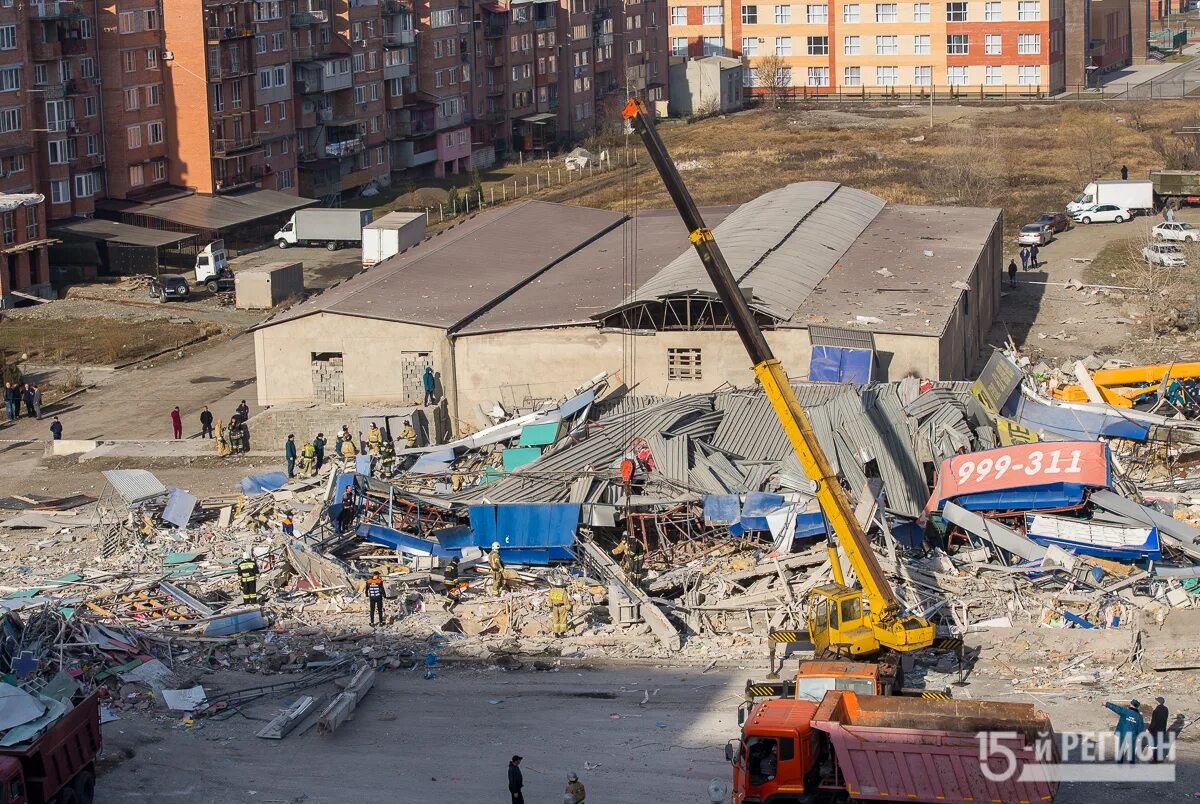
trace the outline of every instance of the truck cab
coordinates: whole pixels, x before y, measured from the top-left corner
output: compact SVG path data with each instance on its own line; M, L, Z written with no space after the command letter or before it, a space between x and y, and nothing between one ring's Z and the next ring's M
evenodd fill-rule
M851 691L861 696L893 694L889 679L884 679L879 664L846 661L804 660L799 663L796 676L791 680L761 682L752 680L747 682L745 699L739 709L738 718L739 726L744 725L754 707L759 701L769 698L788 698L800 701L820 702L828 690Z
M754 707L739 739L732 740L726 746L726 758L733 766L733 801L739 804L780 804L799 801L816 789L814 752L817 745L810 725L818 705L814 701L778 699L759 703Z
M215 293L220 290L233 288L233 276L228 260L223 239L219 239L211 242L197 254L195 265L195 284L206 286L208 290Z

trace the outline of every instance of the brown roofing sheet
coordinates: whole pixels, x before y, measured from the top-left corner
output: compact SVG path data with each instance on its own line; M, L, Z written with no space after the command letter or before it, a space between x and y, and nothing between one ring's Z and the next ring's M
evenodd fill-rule
M219 196L192 195L128 210L130 212L199 229L218 230L246 223L273 215L314 205L318 201L272 190L258 189L237 195Z

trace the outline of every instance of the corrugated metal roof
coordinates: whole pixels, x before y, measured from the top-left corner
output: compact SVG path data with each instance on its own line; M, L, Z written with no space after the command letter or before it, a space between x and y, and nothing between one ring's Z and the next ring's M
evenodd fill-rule
M152 229L96 218L69 221L52 225L49 230L51 234L76 236L96 240L146 247L161 247L196 238L195 234Z
M167 494L167 488L150 471L139 469L119 469L115 470L106 470L102 473L108 483L127 505L135 505Z
M317 204L317 200L291 195L273 190L259 189L237 195L215 196L191 195L159 203L142 206L126 211L175 223L197 229L217 230L244 224L270 216L303 208Z

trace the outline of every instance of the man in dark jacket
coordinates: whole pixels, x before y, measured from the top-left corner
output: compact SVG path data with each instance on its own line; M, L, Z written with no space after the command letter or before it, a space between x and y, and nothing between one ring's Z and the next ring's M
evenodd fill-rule
M1167 730L1169 719L1169 711L1165 704L1165 699L1161 696L1156 698L1157 704L1151 714L1149 730L1154 750L1152 762L1162 762L1164 753L1169 752Z
M524 800L522 791L523 785L523 780L522 773L519 766L523 758L515 754L512 758L508 767L508 786L513 804L524 804Z
M18 389L11 383L6 382L4 389L4 401L8 420L11 421L19 417L19 407L20 395Z
M50 428L53 440L61 440L63 429L62 423L56 415L51 423Z
M296 445L294 439L294 434L288 434L285 446L285 455L288 477L293 479L297 453Z
M316 451L316 456L315 471L319 471L323 464L325 447L328 444L323 434L319 433L312 443Z
M424 406L429 406L434 404L436 395L436 378L432 367L426 366L422 376L422 381L424 393Z
M31 384L27 383L22 386L22 400L24 401L27 417L31 418L35 418L34 397L34 389Z
M202 429L201 437L210 439L214 438L213 421L213 415L206 405L204 406L200 415L200 421Z
M243 423L247 421L249 417L249 407L244 399L242 400L235 410L236 414Z

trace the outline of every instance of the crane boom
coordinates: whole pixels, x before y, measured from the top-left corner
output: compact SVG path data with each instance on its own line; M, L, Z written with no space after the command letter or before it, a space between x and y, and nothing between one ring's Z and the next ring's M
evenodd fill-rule
M815 484L815 494L838 542L859 580L871 613L867 616L877 649L881 646L904 650L927 646L933 641L933 627L916 617L901 617L901 608L836 475L823 452L809 420L795 396L781 363L776 359L711 231L707 228L647 112L639 101L631 98L623 113L643 142L689 232L689 237L753 364L754 371L808 478ZM831 564L838 587L845 587L835 549L831 544Z

